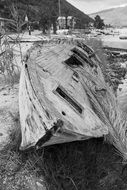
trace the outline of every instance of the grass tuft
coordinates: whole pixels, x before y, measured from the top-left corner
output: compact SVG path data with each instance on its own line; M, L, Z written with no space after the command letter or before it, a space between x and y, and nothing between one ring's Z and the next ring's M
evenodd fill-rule
M0 165L1 183L5 190L11 189L20 190L27 190L25 189L34 190L38 190L36 185L32 189L31 184L38 182L43 185L45 189L52 190L85 190L83 189L92 190L125 190L127 187L127 181L125 180L126 174L126 168L123 167L121 158L117 155L113 146L103 143L103 138L98 139L93 139L82 142L74 142L66 144L57 145L46 147L39 151L31 150L25 152L15 151L9 151L4 154L0 155L0 159L1 163ZM2 185L0 188L2 190Z

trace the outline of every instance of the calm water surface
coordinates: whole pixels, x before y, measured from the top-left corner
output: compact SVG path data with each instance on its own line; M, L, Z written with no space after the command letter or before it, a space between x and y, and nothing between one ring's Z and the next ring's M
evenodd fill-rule
M125 40L119 39L119 35L113 35L115 36L111 35L106 35L108 36L102 36L102 39L101 37L104 46L112 47L113 48L117 48L126 49L127 51L127 39Z

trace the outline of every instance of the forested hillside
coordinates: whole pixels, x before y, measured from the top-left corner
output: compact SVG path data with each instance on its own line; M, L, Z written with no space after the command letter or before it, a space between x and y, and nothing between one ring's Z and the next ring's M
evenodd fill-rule
M58 0L0 0L0 9L4 11L2 11L0 16L12 18L12 15L10 10L12 5L12 4L16 6L17 6L18 12L20 12L20 18L21 16L23 20L27 14L29 21L43 21L40 23L44 24L47 23L47 25L54 24L55 24L56 20L59 15ZM72 16L76 17L76 28L85 28L88 24L89 22L93 21L90 17L79 10L73 6L65 0L61 0L61 16Z

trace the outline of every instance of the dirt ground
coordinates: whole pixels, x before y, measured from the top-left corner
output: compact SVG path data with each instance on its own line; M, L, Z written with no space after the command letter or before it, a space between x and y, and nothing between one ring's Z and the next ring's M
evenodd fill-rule
M6 86L2 85L0 85L0 149L2 149L5 145L9 143L9 137L11 133L14 129L13 127L15 126L13 116L17 115L18 113L18 84L15 84L12 88L7 85Z

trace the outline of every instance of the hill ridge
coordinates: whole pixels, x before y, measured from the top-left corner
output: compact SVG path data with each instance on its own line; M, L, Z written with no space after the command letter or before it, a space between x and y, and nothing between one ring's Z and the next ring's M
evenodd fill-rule
M119 6L121 7L110 8L112 9L107 9L94 13L88 15L93 18L97 15L98 15L103 19L105 24L109 24L113 26L124 27L122 26L127 26L127 13L126 15L127 9L127 5L123 7Z
M16 2L18 6L20 6L22 13L26 10L27 10L27 13L26 13L30 20L34 21L36 18L36 20L39 19L39 16L35 16L41 11L47 14L47 13L51 16L52 13L54 17L58 17L59 15L58 0L22 0L2 0L2 1L0 0L0 12L1 10L3 15L4 17L5 15L5 11L2 11L3 9L3 6L1 9L1 4L2 4L6 5L6 9L7 7L7 2L8 4L9 5ZM88 16L88 15L84 13L74 6L67 1L66 0L62 0L61 3L61 13L64 17L65 15L72 16L73 16L77 18L77 23L76 27L79 28L85 28L88 23L93 21L93 19ZM50 12L52 11L53 13Z

